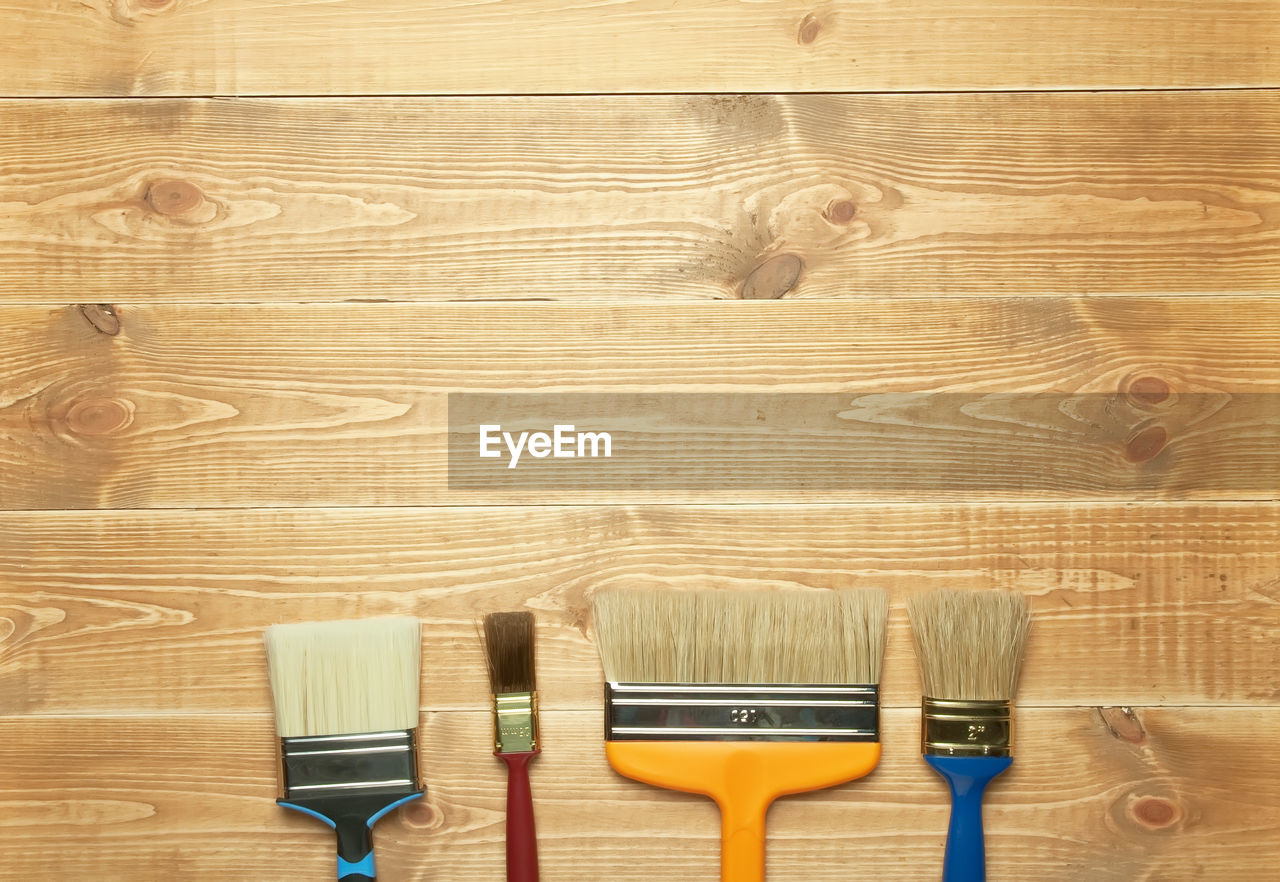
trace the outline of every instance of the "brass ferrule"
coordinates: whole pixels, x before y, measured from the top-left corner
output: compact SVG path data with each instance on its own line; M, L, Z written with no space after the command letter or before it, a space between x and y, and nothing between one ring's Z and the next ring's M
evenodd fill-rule
M538 751L537 692L519 692L493 695L494 731L495 753L524 753Z
M1003 700L944 700L925 697L922 703L922 752L928 755L943 756L986 756L999 757L1010 756L1013 736L1013 702Z

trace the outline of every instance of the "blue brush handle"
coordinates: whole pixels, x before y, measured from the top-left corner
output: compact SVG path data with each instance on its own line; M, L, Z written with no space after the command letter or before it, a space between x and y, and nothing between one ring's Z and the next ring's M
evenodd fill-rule
M279 805L319 819L336 832L338 852L337 865L337 879L341 882L377 882L371 830L377 821L396 808L423 795L423 791L415 791L407 795L317 798L307 803L277 799Z
M372 842L370 834L371 824L359 823L359 819L341 819L336 827L339 840L339 854L337 860L337 882L376 882L377 878Z
M943 869L942 882L986 882L984 838L982 816L982 797L988 782L1011 766L1012 757L958 757L925 755L925 759L948 783L952 796L952 807Z
M370 844L370 850L361 860L353 862L347 860L339 855L337 865L337 877L340 882L376 882L377 876L372 848Z

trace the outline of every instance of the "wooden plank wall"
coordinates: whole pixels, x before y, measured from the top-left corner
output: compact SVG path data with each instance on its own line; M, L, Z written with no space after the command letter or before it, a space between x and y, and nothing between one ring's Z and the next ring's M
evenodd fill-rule
M1018 761L987 798L990 879L1116 882L1269 879L1280 847L1280 763L1268 748L1280 723L1280 222L1280 1L944 2L629 0L614 3L180 0L13 0L0 15L0 540L0 880L317 880L333 872L328 832L275 806L275 757L260 631L273 622L407 612L424 621L423 764L430 795L377 828L383 879L464 882L502 879L503 776L488 752L487 690L474 622L491 609L536 612L546 750L533 779L547 882L716 877L718 825L710 803L622 780L604 762L590 594L606 586L885 587L892 597L881 768L858 784L781 801L770 814L770 880L937 879L946 825L946 790L917 757L919 689L902 601L936 586L1019 588L1032 596L1036 621L1019 698ZM878 480L516 490L450 487L446 460L449 394L541 392L786 394L807 443L841 442ZM794 449L762 450L758 464L785 479L800 468ZM680 425L713 435L735 427L686 407Z
M868 296L1267 293L1280 285L1280 101L1272 91L1188 92L686 96L313 100L15 101L0 105L13 124L0 131L0 149L10 162L0 218L0 265L13 297L57 303L85 299L145 301L517 299L668 301L741 297L805 299Z
M1275 86L1275 41L1280 32L1273 0L1138 0L1118 5L1086 0L875 0L855 4L838 0L683 0L622 0L610 3L559 4L547 1L422 3L411 0L286 0L268 5L246 0L11 0L5 8L8 41L3 73L7 94L144 95L512 94L604 92L747 92L1259 87Z

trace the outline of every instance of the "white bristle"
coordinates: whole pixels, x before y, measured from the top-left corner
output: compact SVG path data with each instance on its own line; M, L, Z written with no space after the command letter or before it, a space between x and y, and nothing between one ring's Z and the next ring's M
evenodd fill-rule
M906 600L913 633L924 694L928 698L954 700L1012 700L1016 691L1030 619L1028 601L1023 593L991 590L972 591L940 590L915 595Z
M276 625L266 631L265 638L277 729L281 737L349 734L417 728L421 658L420 624L416 618L391 617L362 620Z
M880 681L888 602L884 592L877 589L829 591L764 590L760 591L695 591L614 589L597 594L593 602L597 641L607 679L614 682L757 684L872 684Z

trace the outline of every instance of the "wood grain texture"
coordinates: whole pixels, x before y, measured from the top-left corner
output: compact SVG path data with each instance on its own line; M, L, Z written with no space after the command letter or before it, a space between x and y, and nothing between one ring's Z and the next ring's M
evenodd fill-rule
M415 504L451 502L792 501L987 499L1274 499L1280 486L1275 392L1280 383L1280 299L1232 298L1001 299L770 303L597 306L545 304L394 304L0 308L0 323L11 330L0 341L0 506L9 509ZM825 411L789 415L819 434L854 438L856 450L875 450L886 481L832 487L803 469L791 485L593 489L449 489L446 450L448 392L834 392ZM958 408L951 396L1035 392L1065 397L1030 412ZM755 465L785 476L793 461L786 447L759 451ZM915 438L930 437L928 474L916 475ZM731 417L715 417L717 432L744 431ZM879 396L909 393L910 408ZM694 426L702 413L684 412L679 419Z
M1278 82L1272 53L1279 28L1272 0L1216 0L1202 3L1141 0L1120 5L1078 0L1005 3L914 0L910 3L771 0L756 2L625 0L617 3L568 5L541 0L517 3L418 3L401 0L288 1L264 5L253 0L13 0L3 9L8 48L0 72L0 93L24 95L155 95L785 91L943 90L1272 86Z
M332 835L315 821L276 808L271 718L262 716L167 715L155 717L0 718L0 844L6 845L6 878L131 879L139 866L165 878L315 880L332 873ZM1259 747L1258 732L1273 731L1280 720L1278 709L1020 709L1016 764L990 789L985 808L991 882L1033 879L1051 882L1269 878L1280 835L1280 759ZM657 872L702 880L717 876L718 824L713 804L699 797L651 789L611 773L602 753L599 712L544 712L546 748L533 773L543 878L549 882L594 879L651 880ZM769 879L847 881L852 864L867 878L916 882L940 866L946 825L946 790L917 755L918 712L904 708L884 714L885 757L872 776L845 787L780 800L769 814ZM426 713L422 764L429 796L383 821L376 831L380 867L387 879L466 882L501 878L504 782L489 750L487 713Z
M740 588L882 586L893 602L883 688L888 706L918 706L919 687L902 600L908 593L930 587L1003 587L1024 590L1032 597L1036 620L1018 700L1033 705L1222 704L1280 705L1274 673L1280 666L1280 504L1169 505L639 506L76 513L0 514L0 714L270 712L261 633L271 623L396 614L420 616L424 633L423 703L433 709L484 708L488 688L476 623L487 612L528 608L538 616L539 683L548 708L596 708L602 676L590 626L590 595L601 588L635 585Z
M1280 92L580 97L574 98L0 102L0 275L5 299L31 302L412 299L794 299L921 294L1274 293L1280 283Z

